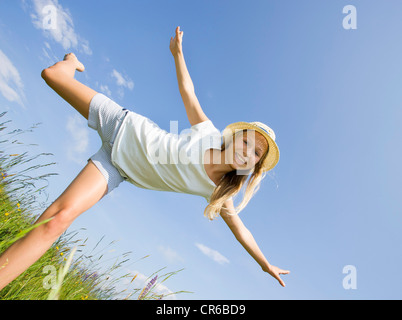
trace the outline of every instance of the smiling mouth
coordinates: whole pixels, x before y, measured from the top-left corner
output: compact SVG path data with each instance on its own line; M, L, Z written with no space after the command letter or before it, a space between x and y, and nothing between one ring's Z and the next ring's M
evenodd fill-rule
M239 154L236 151L235 155L236 161L239 165L244 165L246 162L244 158Z

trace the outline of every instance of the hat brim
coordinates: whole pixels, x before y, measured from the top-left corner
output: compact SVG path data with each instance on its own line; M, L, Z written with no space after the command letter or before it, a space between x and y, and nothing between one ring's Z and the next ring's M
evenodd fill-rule
M263 171L267 171L271 170L276 166L279 161L280 154L279 149L276 143L269 135L269 134L257 126L247 122L237 122L229 125L224 129L223 134L225 136L230 136L239 131L248 129L257 131L258 132L265 137L268 143L269 147L269 151L262 165Z

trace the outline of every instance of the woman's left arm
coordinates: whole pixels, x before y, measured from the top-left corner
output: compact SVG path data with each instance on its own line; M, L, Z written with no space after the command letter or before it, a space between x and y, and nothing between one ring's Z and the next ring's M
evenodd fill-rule
M263 271L268 273L276 279L285 288L285 284L280 277L280 274L287 274L291 271L281 269L277 267L270 264L265 257L258 246L253 236L249 230L245 226L237 214L230 215L222 211L221 216L228 226L233 233L236 238L241 244L244 248L254 259L261 267ZM232 199L225 202L224 206L230 213L234 213L235 210Z
M183 31L180 31L180 27L176 27L176 34L174 38L172 37L170 41L170 49L172 54L174 58L176 69L179 91L183 101L190 124L193 126L199 123L209 120L205 114L200 104L196 95L193 83L187 68L183 53L182 46Z

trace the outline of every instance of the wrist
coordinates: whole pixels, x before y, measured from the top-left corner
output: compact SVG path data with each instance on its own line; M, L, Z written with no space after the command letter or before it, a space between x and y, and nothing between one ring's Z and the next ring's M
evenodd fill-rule
M173 56L175 59L180 57L183 56L183 52L182 50L178 50L174 52L173 55Z
M268 272L271 268L271 266L267 261L261 265L261 267L264 272Z

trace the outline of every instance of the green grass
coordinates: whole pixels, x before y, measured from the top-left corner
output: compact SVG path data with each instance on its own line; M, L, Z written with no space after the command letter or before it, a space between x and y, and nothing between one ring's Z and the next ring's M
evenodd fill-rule
M152 274L146 281L146 285L141 288L131 288L130 284L138 275L122 272L129 261L129 252L116 257L108 258L114 263L108 264L104 260L107 248L116 242L112 241L103 250L98 248L104 239L99 240L95 247L88 253L86 246L87 239L76 239L80 231L70 231L63 234L39 260L30 267L16 279L0 291L0 300L44 300L49 299L72 300L97 300L128 299L152 300L166 298L169 294L164 294L158 293L157 286L182 270L161 274L163 268ZM32 131L36 126L24 131L16 130L6 133L6 124L11 121L0 123L0 254L4 251L13 243L35 227L34 222L37 218L48 206L47 200L43 201L46 196L47 178L56 173L43 173L33 177L31 173L38 173L55 163L44 163L40 157L52 155L44 153L31 157L27 151L21 154L13 153L16 147L27 148L14 137L28 131ZM0 276L2 268L7 268L7 263L0 266ZM180 294L188 291L179 291L170 294ZM127 288L122 287L122 283L127 283ZM7 113L0 113L0 119ZM148 257L139 258L136 262ZM32 164L36 160L40 164Z

